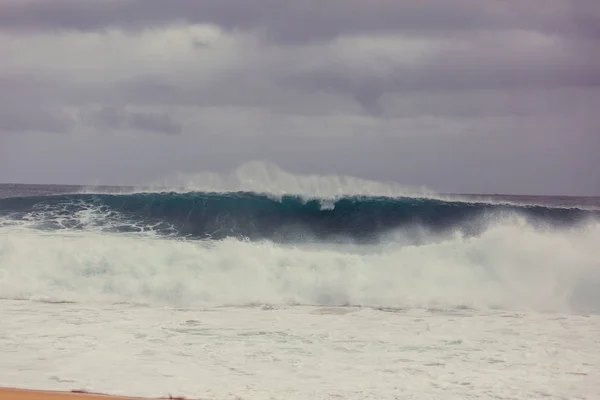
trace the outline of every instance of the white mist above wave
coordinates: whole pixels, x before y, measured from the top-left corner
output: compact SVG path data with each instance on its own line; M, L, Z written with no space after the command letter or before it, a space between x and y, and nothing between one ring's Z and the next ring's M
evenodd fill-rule
M429 188L423 187L412 187L392 182L378 181L343 175L307 175L291 173L273 163L262 161L256 161L243 164L229 173L206 172L192 173L176 173L157 180L149 184L132 187L111 187L108 191L96 186L90 186L79 189L80 193L111 193L128 194L146 192L174 192L178 193L197 192L229 193L236 192L251 192L267 195L276 200L285 195L297 196L306 200L320 200L324 209L333 207L332 201L347 196L364 196L397 198L406 197L468 203L481 203L507 205L538 205L555 208L574 208L598 210L600 199L591 204L579 204L576 199L553 199L556 204L551 204L547 198L543 203L536 202L535 197L518 201L514 196L442 194Z
M596 291L600 281L600 224L591 224L567 230L539 230L518 221L495 222L482 236L467 238L458 236L418 246L398 244L395 240L372 247L347 245L284 246L266 242L255 243L236 240L186 242L139 235L117 235L94 232L41 232L17 226L0 227L0 298L87 302L128 302L172 306L198 306L291 305L295 304L334 306L347 305L398 308L425 307L454 307L458 306L568 312L600 312L600 294Z
M295 195L307 198L332 199L344 196L362 195L396 197L404 196L417 197L435 197L435 192L425 188L413 188L389 182L383 182L348 176L334 175L311 175L293 174L272 163L259 161L244 164L229 173L204 172L194 173L178 173L158 180L148 185L137 187L133 192L147 191L200 192L236 192L240 191L262 193L278 197L284 195ZM85 188L84 192L95 192L97 188Z

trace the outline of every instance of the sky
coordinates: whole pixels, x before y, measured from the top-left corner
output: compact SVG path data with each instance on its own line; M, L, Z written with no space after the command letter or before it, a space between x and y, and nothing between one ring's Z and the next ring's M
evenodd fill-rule
M297 174L348 175L444 192L573 195L600 195L600 4L595 0L413 0L289 0L0 0L0 182L145 185L175 174L230 171L250 161L265 161Z

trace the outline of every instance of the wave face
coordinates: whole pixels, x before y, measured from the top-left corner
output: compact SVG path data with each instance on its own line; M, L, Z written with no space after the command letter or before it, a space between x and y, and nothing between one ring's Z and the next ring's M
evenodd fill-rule
M395 309L416 307L443 308L463 307L568 312L600 312L600 252L600 210L566 206L495 204L478 201L452 201L408 197L342 196L326 199L311 199L288 195L277 197L247 192L171 192L112 194L76 193L45 194L33 188L16 197L0 197L0 298L52 301L138 303L177 306L202 306L295 305L375 307Z
M468 235L480 234L492 221L512 215L518 215L537 225L553 227L573 225L600 216L600 211L572 208L560 208L537 205L519 205L476 203L427 199L375 197L360 196L344 197L333 200L306 200L297 196L284 196L278 199L263 195L243 192L233 193L171 193L102 194L68 194L49 196L16 197L0 199L0 214L13 222L27 223L32 227L44 230L96 230L115 233L132 232L150 233L165 237L218 240L230 237L254 240L268 239L277 242L294 242L307 240L330 241L349 240L361 242L374 242L397 230L422 230L437 234L461 232Z

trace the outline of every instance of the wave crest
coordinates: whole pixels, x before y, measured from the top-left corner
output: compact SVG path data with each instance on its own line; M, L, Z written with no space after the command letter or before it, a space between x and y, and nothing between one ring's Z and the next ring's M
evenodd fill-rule
M267 239L280 242L353 240L363 242L375 242L394 231L419 229L436 234L459 232L472 235L482 232L490 222L519 215L535 225L554 227L569 226L591 219L597 219L600 212L573 208L556 208L540 206L501 205L484 203L447 201L418 198L360 197L341 197L335 200L308 200L295 196L286 195L277 200L265 195L241 192L235 193L169 193L101 194L69 194L65 195L0 199L0 214L11 221L46 230L76 229L81 230L98 230L108 232L148 232L162 236L199 239L247 238L253 240Z

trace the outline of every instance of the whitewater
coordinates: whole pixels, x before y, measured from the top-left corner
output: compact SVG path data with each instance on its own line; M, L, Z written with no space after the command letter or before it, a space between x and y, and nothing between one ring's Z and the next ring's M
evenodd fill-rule
M506 398L595 399L600 391L600 199L503 196L450 196L346 177L302 176L253 165L228 176L201 174L134 188L0 185L0 386L67 390L78 389L124 395L157 396L169 395L213 399L287 399Z

